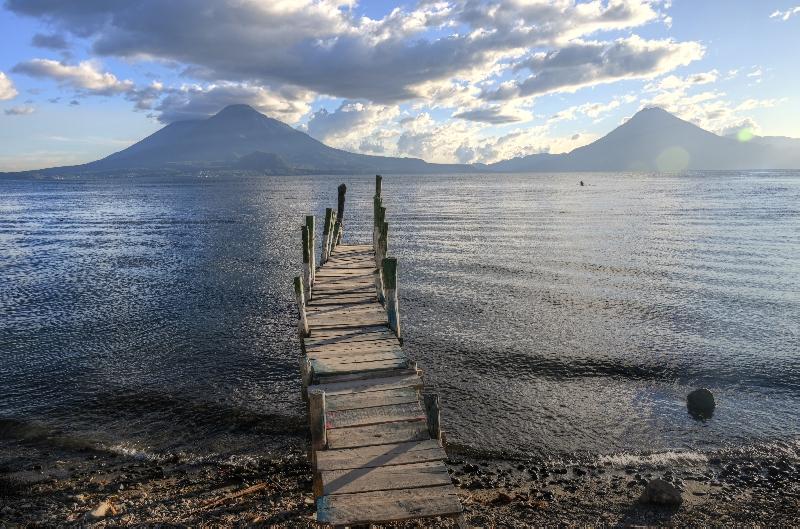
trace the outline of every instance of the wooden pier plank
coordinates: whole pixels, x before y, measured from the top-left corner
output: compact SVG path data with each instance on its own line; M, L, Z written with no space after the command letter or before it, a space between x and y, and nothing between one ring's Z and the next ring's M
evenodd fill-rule
M329 449L363 447L384 444L394 444L413 441L421 441L430 439L426 420L417 420L415 421L398 422L333 429L327 432L327 441Z
M317 453L316 465L318 471L338 470L360 468L368 468L428 462L443 460L447 457L443 448L434 440L423 441L333 450L324 450Z
M418 389L411 387L405 387L403 388L391 389L365 393L356 393L332 395L327 395L326 399L327 411L332 412L354 409L362 409L370 407L378 407L396 404L413 403L418 403L420 398Z
M416 402L396 404L338 411L327 411L326 416L326 428L330 429L378 424L389 422L395 422L426 419L425 411L417 400Z
M452 485L419 489L393 490L390 494L385 491L324 496L317 499L317 519L319 523L341 526L382 523L440 516L450 516L459 514L462 510L458 497Z
M321 472L320 478L323 495L330 494L347 494L363 492L388 491L392 490L451 485L450 477L443 462L439 461L412 464L325 471Z

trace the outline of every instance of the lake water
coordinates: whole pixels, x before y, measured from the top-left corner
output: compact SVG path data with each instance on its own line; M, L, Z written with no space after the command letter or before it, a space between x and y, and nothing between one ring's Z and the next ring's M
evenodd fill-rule
M399 289L406 349L443 400L443 426L454 449L506 455L625 454L712 449L800 439L800 172L616 175L605 174L385 177L384 193L390 230L390 252L400 259ZM347 182L346 240L369 242L374 178L308 176L87 180L50 182L0 181L0 433L6 436L33 437L153 455L182 454L190 457L241 458L257 455L285 437L302 437L306 422L298 377L298 349L291 278L301 270L300 227L306 213L316 213L320 225L325 206L335 206L337 184ZM685 394L703 385L717 395L717 413L702 423L686 414Z

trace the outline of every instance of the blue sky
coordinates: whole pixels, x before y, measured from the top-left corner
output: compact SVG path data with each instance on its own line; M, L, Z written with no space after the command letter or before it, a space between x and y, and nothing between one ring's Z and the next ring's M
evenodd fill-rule
M800 79L796 56L800 41L800 1L535 0L384 2L245 0L103 1L5 0L0 11L0 171L84 163L119 150L175 120L203 118L232 103L244 102L333 146L364 153L421 157L430 161L488 162L536 152L564 152L600 137L644 106L657 105L710 130L727 135L744 127L761 134L800 137Z

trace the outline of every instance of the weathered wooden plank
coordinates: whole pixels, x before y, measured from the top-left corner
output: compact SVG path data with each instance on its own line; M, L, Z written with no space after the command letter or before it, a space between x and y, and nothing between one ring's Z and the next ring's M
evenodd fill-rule
M378 378L369 380L319 384L320 389L324 391L328 396L333 395L370 392L404 388L421 388L423 384L421 377L417 374L396 377Z
M349 305L372 304L376 303L377 297L374 293L366 293L344 294L339 295L335 294L326 295L317 293L312 301L308 306L311 307L333 305Z
M363 304L340 306L322 306L306 305L306 311L308 315L319 316L332 316L337 315L346 316L369 315L382 315L386 313L378 303Z
M340 342L362 338L368 340L395 336L385 325L374 326L357 329L334 329L320 330L308 337L304 338L305 344L319 343L331 341Z
M317 521L322 524L342 526L401 521L417 518L426 518L440 516L454 516L461 513L462 509L454 488L449 484L448 486L395 490L390 493L384 491L324 496L317 499Z
M327 445L329 449L350 448L386 444L394 444L406 442L426 440L430 439L427 426L427 421L423 420L400 422L394 422L345 428L332 429L327 431Z
M445 465L440 461L404 465L324 471L320 473L321 490L323 495L334 494L350 494L354 493L441 486L450 484L450 478Z
M389 340L381 340L379 341L365 341L340 344L331 344L320 346L312 346L306 347L306 354L310 357L324 358L329 357L341 357L345 358L353 356L376 355L384 355L388 354L401 355L405 356L401 348L397 342L393 342Z
M325 362L341 364L356 364L364 362L373 362L379 360L402 359L408 360L401 348L396 350L390 350L361 353L351 350L343 350L331 352L317 351L313 351L306 354L308 360L315 360Z
M331 429L394 422L425 419L426 414L419 402L408 403L349 410L329 411L326 415L326 428Z
M416 372L416 365L402 365L393 367L379 368L369 370L362 368L350 371L345 371L341 373L327 373L321 374L312 372L315 383L326 384L391 377L397 377L412 374Z
M353 409L361 409L371 407L376 407L407 403L418 403L420 399L418 389L413 387L407 387L403 388L393 389L363 393L338 394L326 396L326 408L330 412Z
M378 372L407 369L409 365L409 360L401 357L393 357L395 358L370 360L349 363L345 362L339 362L334 359L309 359L312 367L312 376L317 378L344 375L353 375L358 374L364 376L358 377L351 377L346 380L350 380L372 376L376 376L374 372Z
M369 468L427 462L443 460L447 457L443 448L433 439L424 441L363 447L357 448L319 451L317 455L316 463L318 471L326 471L359 468Z
M385 324L386 320L375 317L353 318L349 319L327 318L315 318L309 317L308 320L310 334L313 334L315 330L329 329L333 328L336 329L359 328L364 326L368 326Z

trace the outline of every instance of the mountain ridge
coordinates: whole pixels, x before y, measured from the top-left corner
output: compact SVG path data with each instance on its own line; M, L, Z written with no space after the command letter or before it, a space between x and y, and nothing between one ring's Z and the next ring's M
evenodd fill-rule
M333 174L406 173L413 174L495 172L649 171L780 169L800 169L800 140L780 137L753 137L748 141L717 135L681 119L658 107L645 108L598 140L567 153L557 154L543 153L514 158L490 164L435 164L416 158L390 157L359 154L331 147L280 121L260 113L248 105L228 105L210 118L174 122L121 151L87 164L22 172L40 175L107 173L122 171L173 169L186 171L209 169L255 171L267 174Z

